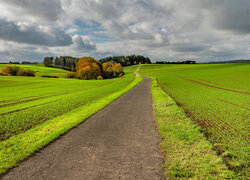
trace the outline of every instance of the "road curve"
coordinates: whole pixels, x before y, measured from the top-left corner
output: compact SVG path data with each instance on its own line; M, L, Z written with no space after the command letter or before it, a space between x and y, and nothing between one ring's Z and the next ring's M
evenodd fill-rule
M155 122L153 118L152 101L152 97L150 87L151 79L145 77L142 82L133 89L108 106L91 117L83 123L74 128L54 142L23 162L17 167L10 170L2 179L56 179L130 179L147 179L152 180L165 179L164 172L162 167L163 159L160 154L158 144L160 140L158 136Z
M137 77L139 77L139 76L138 72L141 66L141 64L136 70L135 72L134 72Z

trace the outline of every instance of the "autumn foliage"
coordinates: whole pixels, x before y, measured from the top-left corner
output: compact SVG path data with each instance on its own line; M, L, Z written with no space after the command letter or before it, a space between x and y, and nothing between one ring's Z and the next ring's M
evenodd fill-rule
M106 78L110 78L119 77L123 75L124 75L123 69L120 63L108 62L106 62L102 64L104 77Z
M100 64L94 59L90 57L83 57L81 58L80 58L76 65L77 77L80 79L86 79L84 80L91 79L97 79L98 76L102 76L102 68Z
M24 69L20 68L17 74L17 76L35 76L35 71L28 69Z
M6 66L1 69L1 74L11 76L35 76L35 71L28 69L24 69L17 66Z
M2 74L5 75L17 76L18 70L19 72L20 67L16 66L6 66L2 68L1 71Z
M87 80L88 79L96 79L100 80L104 78L107 79L113 78L115 77L119 77L123 75L124 75L124 73L122 67L120 63L108 62L103 63L102 65L97 61L94 59L90 57L81 57L77 63L76 67L76 71L78 72L70 72L66 74L66 78L75 78Z
M68 72L65 77L68 78L77 78L77 72Z

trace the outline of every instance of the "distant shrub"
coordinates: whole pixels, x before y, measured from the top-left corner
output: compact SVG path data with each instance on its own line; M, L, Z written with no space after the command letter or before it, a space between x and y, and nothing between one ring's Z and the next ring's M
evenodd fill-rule
M42 75L41 77L54 78L60 78L58 76L52 75Z
M17 76L18 70L19 72L20 67L16 66L6 66L2 68L1 71L3 75L6 75Z
M109 79L110 78L120 77L125 74L124 73L124 72L122 67L120 63L108 62L106 62L102 64L103 68L103 73L105 78Z
M77 78L77 73L75 72L68 72L65 77L68 78Z
M103 77L102 76L98 76L97 79L98 80L103 80Z
M28 69L21 69L23 68L19 69L18 74L17 72L17 76L35 76L35 71Z
M1 69L1 73L2 75L15 76L35 76L35 71L28 69L24 69L17 66L5 66L5 67Z

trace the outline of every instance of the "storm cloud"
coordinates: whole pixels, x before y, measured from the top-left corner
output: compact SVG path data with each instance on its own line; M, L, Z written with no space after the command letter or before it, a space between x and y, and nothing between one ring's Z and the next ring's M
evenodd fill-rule
M72 44L72 37L68 35L63 31L58 28L51 28L39 26L31 25L33 26L22 24L24 25L19 25L13 22L5 21L7 20L0 19L0 39L6 40L7 41L11 41L29 44L31 44L49 46L64 46Z
M64 12L61 5L61 1L59 0L35 0L37 1L29 0L12 0L4 1L6 0L2 0L0 1L0 5L2 12L2 16L4 16L9 19L23 21L41 21L44 23L48 23L52 22L57 21Z

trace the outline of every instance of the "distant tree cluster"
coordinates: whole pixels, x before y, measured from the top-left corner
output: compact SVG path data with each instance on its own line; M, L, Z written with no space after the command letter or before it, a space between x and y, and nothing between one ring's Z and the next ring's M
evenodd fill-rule
M54 65L53 62L53 57L45 57L43 63L45 66L50 67Z
M18 66L6 66L1 69L1 73L2 75L13 76L35 76L35 71L29 69L25 69L21 68Z
M18 62L9 61L9 64L38 64L38 62L24 61L20 62L22 63ZM4 64L6 64L5 62Z
M9 61L9 64L20 64L20 62L17 62Z
M38 62L34 62L26 61L22 61L21 65L22 64L38 64Z
M155 64L196 64L196 62L191 60L186 60L188 61L178 61L174 62L162 61L156 61Z
M50 67L56 67L68 70L75 72L77 71L76 68L79 58L68 56L62 56L58 57L45 57L43 62L45 66ZM102 63L108 62L112 62L112 64L116 63L120 63L122 67L123 66L127 66L139 64L151 64L150 58L139 55L131 55L129 56L116 56L103 58L99 60L99 63L104 64Z
M119 63L123 66L127 66L139 64L151 64L150 58L139 55L131 55L129 56L116 56L103 58L98 61L102 64L106 62L110 62Z
M45 66L52 67L56 67L72 71L76 71L76 65L79 59L79 58L68 56L62 56L58 57L45 57L43 62Z
M108 57L101 59L98 61L90 57L84 57L80 59L75 57L68 56L52 57L45 57L43 62L45 66L50 67L56 67L72 71L66 74L66 78L90 79L108 79L122 76L124 73L122 67L123 66L127 66L141 64L151 64L150 58L139 55L131 55L129 56L118 56Z
M121 64L112 62L108 62L101 64L93 58L89 57L83 57L81 58L80 58L76 65L76 72L70 72L66 74L66 78L75 78L87 80L88 79L100 79L98 80L105 78L109 79L110 78L114 78L120 76L122 76L124 73Z

